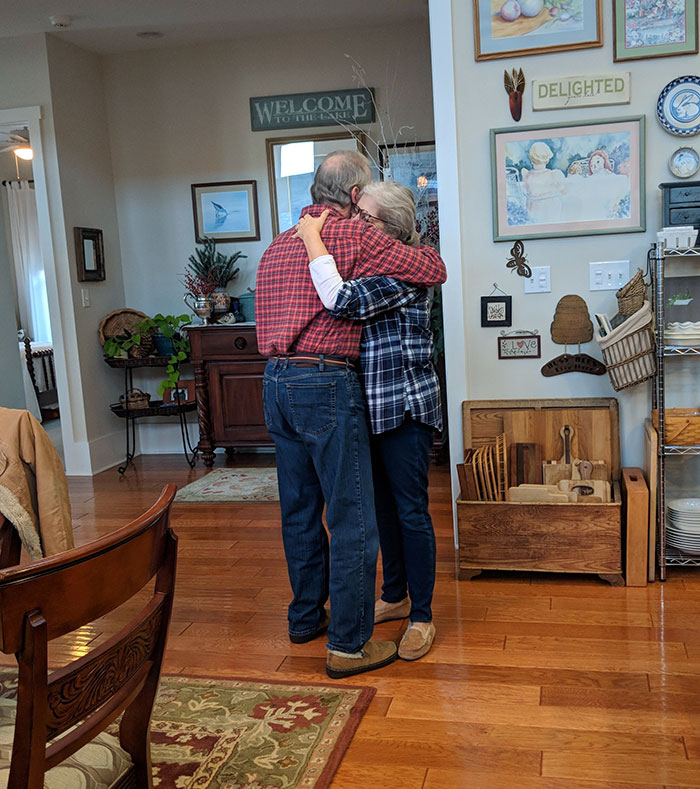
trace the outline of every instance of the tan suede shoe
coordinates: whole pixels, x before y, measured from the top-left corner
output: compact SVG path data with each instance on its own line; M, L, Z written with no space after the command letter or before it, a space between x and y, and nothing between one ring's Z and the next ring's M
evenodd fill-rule
M407 595L402 601L394 603L387 602L380 598L375 603L375 614L374 623L377 624L382 622L406 618L410 615L411 603Z
M435 625L431 622L411 622L405 632L401 640L398 651L399 658L409 661L419 659L429 651L432 645L436 632Z
M381 668L393 662L397 656L397 648L395 642L368 641L362 651L364 655L360 658L347 658L328 652L326 667L326 674L333 679L340 679L357 674Z

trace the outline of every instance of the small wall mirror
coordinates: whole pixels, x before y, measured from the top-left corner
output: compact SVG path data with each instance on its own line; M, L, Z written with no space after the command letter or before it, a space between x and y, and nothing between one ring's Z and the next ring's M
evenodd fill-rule
M74 227L75 246L78 281L101 281L105 280L105 275L102 231L98 229Z
M277 235L292 227L297 220L302 209L311 203L310 188L313 182L315 171L325 156L335 150L356 150L365 153L364 135L353 136L348 132L338 132L279 138L266 139L268 170L272 214L273 236Z

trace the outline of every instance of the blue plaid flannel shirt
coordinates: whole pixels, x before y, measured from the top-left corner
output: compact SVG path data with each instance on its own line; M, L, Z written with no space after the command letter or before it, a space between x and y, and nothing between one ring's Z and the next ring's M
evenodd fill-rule
M361 343L360 359L373 433L378 434L400 426L407 410L415 420L441 430L442 422L439 381L431 360L433 340L430 328L431 295L429 291L385 276L346 281L339 290L332 315L364 321Z

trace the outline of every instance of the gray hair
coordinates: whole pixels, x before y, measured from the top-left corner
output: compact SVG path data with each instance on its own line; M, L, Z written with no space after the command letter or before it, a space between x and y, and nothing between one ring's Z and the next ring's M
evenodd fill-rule
M361 190L370 183L371 177L368 158L356 151L337 150L328 154L317 169L311 189L311 194L314 204L329 204L347 208L351 203L351 191L356 186Z
M373 197L377 204L377 218L385 222L385 233L411 246L417 246L420 241L420 236L416 229L415 206L415 197L410 189L394 181L373 182L363 188L361 194Z

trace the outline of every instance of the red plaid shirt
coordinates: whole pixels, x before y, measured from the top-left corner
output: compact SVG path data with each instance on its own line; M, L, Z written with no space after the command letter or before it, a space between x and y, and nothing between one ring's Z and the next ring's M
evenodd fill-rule
M361 322L335 318L324 308L314 288L308 268L309 260L302 239L293 239L294 228L276 237L261 259L257 275L255 312L258 345L261 353L268 356L293 352L321 353L355 358L359 356ZM332 209L322 231L322 237L344 280L381 275L385 275L424 287L440 284L446 280L446 268L438 253L428 247L415 248L406 245L375 229L366 222L347 220ZM327 206L315 205L303 209L302 216L308 213L318 217Z

